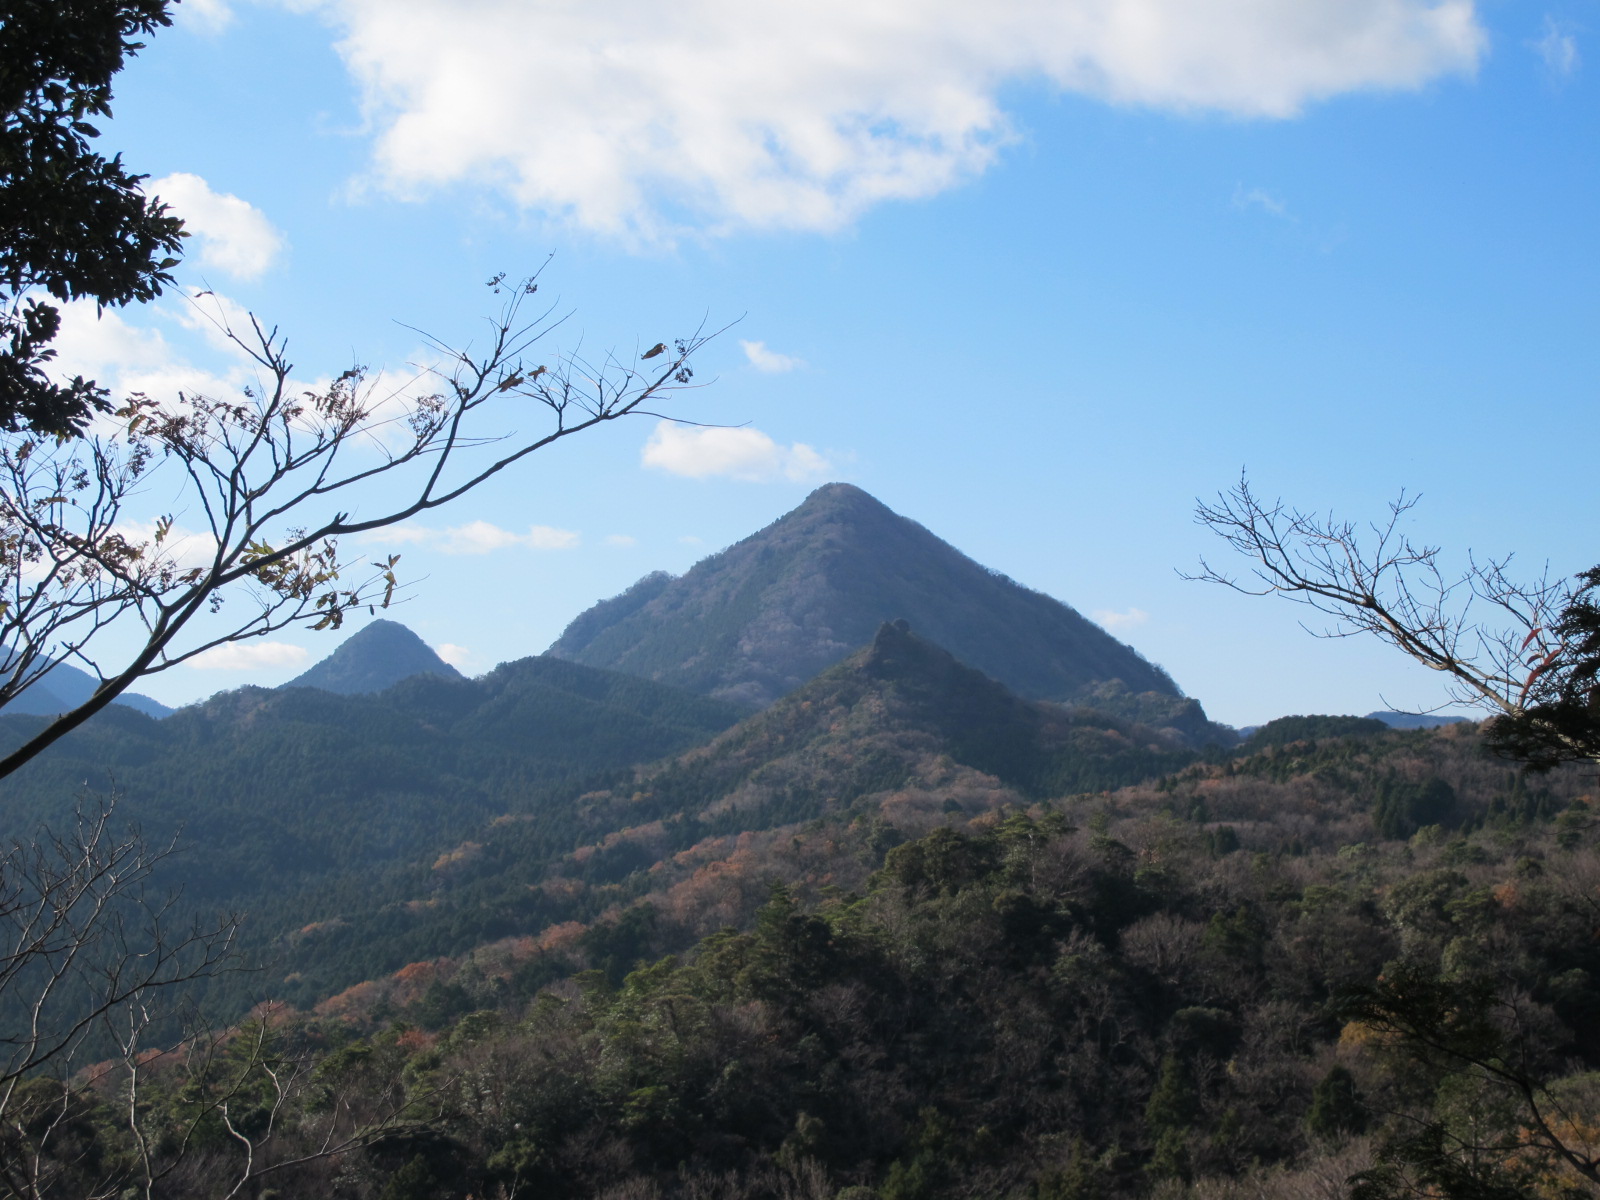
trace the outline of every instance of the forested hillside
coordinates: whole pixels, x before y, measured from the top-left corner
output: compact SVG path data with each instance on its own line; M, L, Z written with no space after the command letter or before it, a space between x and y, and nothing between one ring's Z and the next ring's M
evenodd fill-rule
M475 1196L750 1197L1281 1197L1356 1196L1565 1197L1588 1194L1600 967L1594 932L1599 881L1592 774L1573 768L1534 781L1483 754L1472 726L1401 733L1346 719L1299 718L1263 728L1253 746L1125 786L1071 792L958 767L837 801L772 837L714 837L680 853L660 796L698 760L720 796L696 821L783 795L797 775L738 768L823 727L838 735L875 708L901 709L906 733L932 680L969 696L970 727L1056 736L908 635L895 631L850 665L696 753L583 802L590 814L634 803L658 828L602 842L555 865L539 890L589 913L456 956L421 960L305 1012L273 1009L228 1052L238 1072L171 1063L146 1072L147 1126L178 1131L211 1097L267 1094L252 1046L270 1045L278 1063L321 1063L284 1102L272 1130L192 1150L210 1180L239 1169L247 1138L262 1162L311 1150L333 1102L374 1122L372 1144L279 1173L280 1193L388 1200ZM66 1140L52 1134L62 1185L121 1160L112 1066ZM845 743L798 752L816 781ZM208 1195L175 1173L161 1195ZM648 853L606 859L628 841Z
M102 715L14 778L0 799L12 828L63 816L97 772L120 792L119 813L186 847L164 873L188 912L247 908L243 947L254 966L188 992L208 1018L186 1027L179 1008L119 1047L112 1027L86 1043L101 1061L62 1084L33 1080L0 1140L0 1166L50 1198L119 1193L145 1179L151 1195L186 1200L242 1179L240 1194L402 1200L496 1196L937 1200L980 1194L1042 1200L1136 1197L1572 1200L1600 1181L1594 1078L1600 1078L1600 854L1592 768L1531 775L1484 751L1475 725L1399 731L1371 717L1285 716L1228 750L1103 711L1023 699L897 620L843 662L754 715L671 687L545 657L507 665L477 682L422 675L374 696L246 688L158 722L129 711Z
M456 955L481 942L504 940L524 949L549 929L586 921L647 894L672 895L669 906L697 907L694 897L712 876L728 894L714 911L696 914L672 935L684 946L709 927L745 919L764 894L758 878L716 864L787 848L848 860L832 869L837 883L860 882L885 847L958 814L973 815L1000 805L1116 786L1195 760L1196 754L1178 741L1103 714L1026 702L909 631L885 625L873 644L783 700L700 747L627 773L621 782L551 793L547 801L483 818L459 840L391 872L392 886L378 895L328 895L325 910L306 915L316 928L281 947L283 969L295 979L281 994L302 1004L413 961ZM446 1000L457 1007L469 1002L458 988ZM538 985L537 972L518 986Z
M115 802L117 826L137 825L152 847L175 840L179 851L165 864L159 881L196 912L238 911L248 915L244 931L257 959L269 962L286 932L351 904L366 908L412 897L410 875L496 816L529 811L633 765L700 743L742 715L732 706L621 674L536 657L504 665L477 681L418 675L378 695L340 695L309 688L228 691L159 722L130 710L112 707L0 785L0 828L7 838L29 838L41 824L63 829L75 807ZM8 745L28 735L37 718L0 718L0 736ZM236 1001L259 985L235 979Z

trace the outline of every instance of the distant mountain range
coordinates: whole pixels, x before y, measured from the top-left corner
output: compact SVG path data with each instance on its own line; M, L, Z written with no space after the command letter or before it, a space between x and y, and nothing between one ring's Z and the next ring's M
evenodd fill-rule
M1407 730L1430 729L1470 722L1469 717L1411 713L1386 710L1371 712L1364 717L1316 715L1294 715L1277 718L1263 725L1255 725L1239 728L1236 733L1249 746L1259 743L1263 731L1272 731L1275 738L1282 740L1301 736L1310 737L1342 736L1363 732L1377 732L1387 729Z
M815 490L803 504L768 527L699 563L679 578L656 572L577 617L546 653L553 657L626 672L753 706L767 706L872 640L879 624L903 617L917 633L1026 698L1078 703L1110 681L1121 682L1106 694L1135 716L1145 695L1170 719L1205 722L1166 673L1066 605L977 564L915 522L896 514L859 488L836 482Z
M546 652L547 656L629 674L756 709L770 704L869 642L882 622L905 618L920 635L1026 698L1093 707L1131 721L1177 730L1194 743L1234 741L1232 731L1208 722L1198 702L1184 696L1165 672L1064 604L989 570L852 485L837 483L819 488L799 507L765 529L696 565L680 579L658 572L578 616ZM342 695L375 694L418 674L458 680L461 675L401 623L377 619L358 631L325 658L281 687L311 688ZM7 710L46 716L73 707L94 688L91 678L61 665ZM118 702L157 717L172 711L147 697L128 693Z
M89 700L99 684L94 676L67 663L58 661L24 691L4 706L5 715L51 716L70 711ZM169 715L175 710L149 697L135 692L123 692L112 704L127 707L159 719Z
M1392 728L1405 729L1435 728L1442 726L1462 723L1472 719L1466 717L1392 711L1376 711L1366 714L1368 718L1380 721Z
M400 623L382 619L373 621L347 639L333 653L282 687L309 687L344 695L377 693L415 675L432 674L451 679L461 679L456 669L443 661L417 635ZM4 708L5 715L53 716L76 708L91 697L98 683L92 675L65 662L58 662ZM176 711L146 695L126 691L112 702L160 720Z
M1066 605L987 569L854 486L836 482L815 490L800 506L766 528L697 564L681 578L658 571L575 617L545 656L634 675L753 709L768 706L869 641L881 623L903 618L924 638L1024 697L1092 708L1128 721L1176 731L1192 744L1231 744L1253 732L1216 725L1162 670ZM312 688L341 695L375 694L420 674L460 680L460 674L403 624L382 618L371 622L282 689ZM81 705L97 686L92 676L63 662L6 707L5 715L52 715ZM1466 718L1377 711L1367 716L1398 729L1452 724ZM115 703L161 719L174 710L146 696L126 692Z

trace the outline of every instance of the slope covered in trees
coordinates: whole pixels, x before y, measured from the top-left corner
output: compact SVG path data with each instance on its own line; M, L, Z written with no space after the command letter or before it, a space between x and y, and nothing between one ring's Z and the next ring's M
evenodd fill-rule
M745 720L706 744L602 786L571 792L488 821L430 861L407 864L378 904L358 892L328 899L328 910L316 913L316 943L285 947L285 964L298 978L288 997L303 1003L403 963L454 955L479 942L506 941L524 949L550 928L585 921L651 893L680 916L674 944L688 944L698 933L746 918L763 894L752 864L782 851L813 861L811 887L861 881L887 847L958 815L964 819L996 807L1132 783L1194 760L1197 754L1174 738L1100 713L1026 701L909 631L887 624L870 645L772 707Z
M729 705L620 674L539 658L503 665L477 681L418 675L379 695L339 695L309 688L229 691L160 721L114 706L0 785L0 834L26 840L42 825L63 828L77 804L116 796L118 822L138 825L152 846L176 838L181 852L167 863L162 878L196 911L243 910L256 949L330 907L329 895L379 899L393 870L428 861L497 815L536 807L589 781L703 741L741 715ZM39 718L0 718L0 737L10 743L28 737Z
M1034 801L995 780L955 805L876 803L797 825L741 863L734 847L719 875L745 870L764 894L719 931L684 939L694 909L648 879L582 874L601 849L557 864L550 894L590 892L611 911L491 945L462 960L421 960L313 1012L264 1014L274 1070L316 1066L257 1149L265 1161L315 1145L331 1101L372 1118L401 1112L361 1149L280 1173L277 1188L350 1200L484 1195L941 1199L956 1196L1278 1198L1358 1195L1556 1199L1591 1194L1600 955L1592 934L1600 866L1591 778L1572 768L1535 781L1484 755L1472 727L1439 730L1326 732L1201 761L1134 786ZM835 695L859 688L856 707L825 712L826 729L896 705L913 721L924 683L981 691L906 639L858 658L831 681ZM106 1171L126 1141L114 1063L77 1093L82 1117L45 1150L69 1190L91 1163ZM177 1061L148 1069L145 1129L168 1132L230 1085L226 1070L200 1076ZM733 730L701 757L731 761L760 738L776 748L801 735L826 693L820 688ZM206 1144L206 1174L172 1177L167 1196L192 1197L242 1161L243 1146L221 1137ZM648 807L652 782L691 768L694 755L640 776L627 798ZM988 729L1005 729L1006 697L990 695ZM38 1124L7 1136L36 1147ZM620 788L588 803L619 803Z
M552 656L628 672L743 702L768 705L869 641L880 623L903 618L923 636L1027 698L1072 701L1097 682L1117 680L1134 696L1153 692L1160 702L1177 701L1171 720L1205 730L1204 717L1165 673L1067 606L985 568L856 487L838 482L818 489L802 505L767 528L698 564L679 579L656 573L576 618L547 652Z

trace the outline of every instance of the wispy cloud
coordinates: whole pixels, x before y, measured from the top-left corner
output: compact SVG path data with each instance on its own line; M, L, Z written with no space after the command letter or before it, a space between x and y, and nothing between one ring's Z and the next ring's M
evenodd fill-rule
M1581 64L1575 33L1569 25L1547 14L1544 18L1541 36L1529 44L1543 61L1548 72L1561 79L1568 79L1576 73Z
M1279 219L1292 219L1287 206L1283 200L1262 188L1257 187L1245 188L1242 184L1236 186L1232 199L1232 206L1239 211L1257 210Z
M283 234L257 208L233 194L214 192L205 179L191 173L176 173L148 182L145 190L163 199L182 220L199 245L198 266L219 271L242 280L256 279L267 271L287 244Z
M749 341L741 339L739 343L744 352L749 363L759 371L766 373L785 373L803 366L805 362L798 358L769 350L763 341Z
M622 548L637 546L637 539L631 535L617 534L612 534L605 537L604 542L607 546Z
M218 543L212 534L197 532L176 524L169 527L159 547L154 546L157 524L154 520L120 522L114 529L130 543L147 547L146 561L164 561L183 569L208 566L214 561Z
M1133 628L1146 624L1150 618L1148 613L1136 607L1131 607L1124 612L1102 609L1091 613L1092 619L1106 629L1115 632Z
M645 466L692 478L724 477L747 482L794 481L820 477L832 470L827 459L810 446L799 442L786 447L755 428L692 428L663 421L658 424L643 449L641 458Z
M441 553L455 555L482 555L517 547L541 551L573 549L581 544L581 536L576 532L543 525L532 525L522 534L479 519L465 524L441 529L413 524L398 525L362 536L361 541L367 544L402 545L418 545Z
M302 665L310 656L304 648L287 643L251 641L218 646L191 659L187 665L197 669L210 670L242 671L280 669Z
M375 138L369 185L415 197L465 181L492 181L517 205L630 241L666 241L687 231L717 234L746 229L835 230L885 202L931 196L986 171L1015 134L1001 96L1021 83L1116 104L1183 113L1211 111L1249 118L1291 118L1315 101L1349 92L1417 88L1443 76L1474 71L1488 43L1470 0L999 0L977 5L961 0L800 0L785 4L730 4L725 0L689 0L666 6L644 0L593 0L584 4L536 4L521 0L473 0L468 21L455 0L294 0L330 20ZM529 47L560 47L531 62Z

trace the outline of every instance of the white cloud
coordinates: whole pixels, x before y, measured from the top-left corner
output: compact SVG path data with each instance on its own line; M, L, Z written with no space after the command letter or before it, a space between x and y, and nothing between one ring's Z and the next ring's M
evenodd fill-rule
M78 374L97 379L109 374L134 371L164 370L174 362L174 351L159 331L130 324L115 308L97 312L97 306L91 299L62 305L62 326L53 344L57 354L53 370L59 377Z
M831 468L828 460L804 442L785 447L755 428L696 428L660 421L641 452L644 465L691 478L725 477L750 482L783 480L798 481L827 474Z
M202 33L213 34L222 32L232 24L234 15L228 0L184 0L176 9L175 15L178 25L196 29Z
M1010 87L1037 84L1119 105L1256 118L1291 118L1312 102L1351 91L1414 89L1446 75L1473 72L1488 43L1470 0L930 0L798 0L776 5L734 0L593 0L584 4L494 0L289 0L320 12L342 32L337 47L358 87L374 140L371 184L412 196L462 181L497 187L522 206L623 238L662 239L688 228L721 232L742 228L836 229L883 201L930 196L983 172L1014 133L1000 100Z
M1130 607L1126 612L1120 612L1109 610L1095 610L1091 615L1094 620L1108 630L1117 631L1137 627L1145 624L1149 619L1149 613L1135 607Z
M784 373L798 368L804 365L803 360L769 350L763 341L749 341L741 339L739 343L751 365L759 371L766 373Z
M629 535L613 534L608 536L604 539L604 543L609 546L626 548L637 545L637 539Z
M703 539L695 535L683 535L677 540L682 544L692 546L697 546L703 544Z
M399 525L362 535L359 540L367 544L417 544L444 554L459 555L481 555L519 546L535 550L561 550L575 548L581 543L581 536L576 532L543 525L533 525L520 534L480 519L459 526L437 529L413 524Z
M482 555L521 544L522 536L481 520L443 530L432 543L435 548L446 554Z
M235 195L214 192L204 179L191 173L176 173L149 182L146 189L168 203L200 245L198 264L246 280L258 278L268 269L284 247L285 238L258 209Z
M523 543L535 549L552 550L575 548L581 543L579 533L541 525L530 526L528 534L524 536Z
M245 642L220 645L189 660L188 665L196 669L237 671L275 669L298 666L309 658L309 654L304 648L286 643L266 642Z
M1244 188L1243 185L1237 185L1232 200L1233 207L1242 211L1254 209L1264 212L1271 216L1283 219L1291 219L1287 206L1281 199L1261 188Z
M1542 36L1530 44L1543 60L1548 70L1558 77L1566 78L1575 74L1580 64L1580 59L1575 36L1568 26L1551 16L1545 15Z
M423 544L439 536L439 531L415 524L399 524L361 535L357 540L367 544Z
M444 662L453 667L460 668L471 662L474 657L473 652L465 647L448 643L444 643L434 648L435 652Z
M97 313L94 301L83 300L62 305L62 330L53 344L59 355L50 368L52 376L61 380L80 374L110 389L116 398L137 391L162 400L172 400L179 393L229 394L245 381L244 375L223 376L192 363L158 329L133 324L114 308Z

